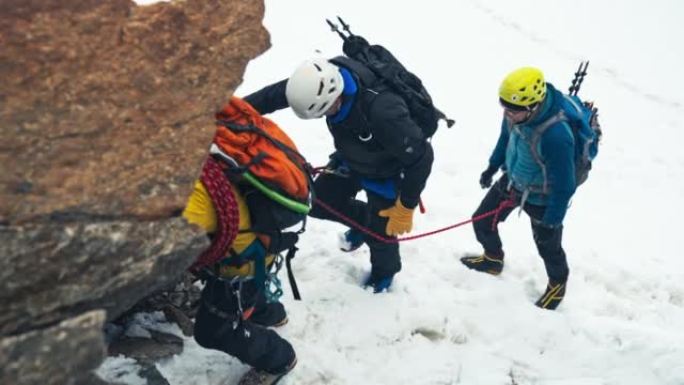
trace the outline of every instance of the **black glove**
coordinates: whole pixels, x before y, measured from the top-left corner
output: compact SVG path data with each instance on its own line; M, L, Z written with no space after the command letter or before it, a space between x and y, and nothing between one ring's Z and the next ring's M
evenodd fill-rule
M479 182L482 189L491 187L494 174L498 171L498 167L490 166L481 174Z
M349 167L346 164L346 163L342 157L338 152L333 152L329 157L329 161L325 168L325 173L333 174L344 177L349 177L350 173Z
M329 160L327 164L326 163L326 168L333 170L338 168L343 162L342 157L337 153L339 152L333 152L333 153L329 155Z

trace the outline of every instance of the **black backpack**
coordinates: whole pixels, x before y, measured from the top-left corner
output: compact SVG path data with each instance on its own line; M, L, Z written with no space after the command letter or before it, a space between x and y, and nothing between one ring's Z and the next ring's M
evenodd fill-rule
M438 128L438 122L442 119L446 121L448 127L453 126L454 120L448 118L438 109L434 105L431 97L419 78L403 66L390 51L380 45L371 45L365 38L351 33L349 26L342 19L337 17L347 35L338 29L337 25L326 19L331 28L344 40L343 51L346 56L368 68L381 82L389 87L406 101L411 117L422 130L426 138L432 137ZM342 63L354 67L352 63L341 61Z

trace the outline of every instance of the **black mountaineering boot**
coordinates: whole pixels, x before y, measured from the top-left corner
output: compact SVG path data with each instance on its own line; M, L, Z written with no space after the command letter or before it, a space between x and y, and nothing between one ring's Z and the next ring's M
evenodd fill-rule
M537 301L535 305L543 309L552 310L556 309L563 299L565 294L566 288L566 282L559 282L549 281L545 292Z
M481 255L477 256L468 256L461 258L461 261L467 268L494 275L499 275L503 268L503 257L494 257L488 256L485 252Z
M292 361L284 368L280 371L276 373L272 373L264 371L257 370L254 368L250 369L241 379L237 385L275 385L296 366L297 360L295 356Z

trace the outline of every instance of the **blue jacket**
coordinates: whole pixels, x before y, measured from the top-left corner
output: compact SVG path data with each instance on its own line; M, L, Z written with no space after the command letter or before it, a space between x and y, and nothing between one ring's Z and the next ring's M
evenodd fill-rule
M491 167L504 167L512 186L517 190L528 194L526 202L531 204L545 206L546 208L542 223L549 226L557 226L562 224L570 199L576 190L575 171L575 141L570 126L565 122L560 121L552 124L544 131L536 144L536 151L532 150L534 134L536 130L561 110L563 95L547 82L547 96L540 107L528 121L521 124L513 125L505 117L502 123L500 136L489 161ZM535 153L539 155L539 159L535 158Z

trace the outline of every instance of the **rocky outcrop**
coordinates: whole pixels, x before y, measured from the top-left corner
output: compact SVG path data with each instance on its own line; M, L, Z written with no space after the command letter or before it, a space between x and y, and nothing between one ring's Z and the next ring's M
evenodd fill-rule
M206 245L205 236L178 217L201 166L214 131L213 114L241 82L247 62L268 48L268 35L262 25L263 2L245 0L187 0L140 7L127 0L0 0L0 78L4 80L0 92L0 255L0 300L3 304L0 326L3 359L21 351L26 357L11 368L17 379L1 383L88 383L87 374L105 355L89 331L76 339L50 338L52 332L89 314L89 330L97 330L106 319L112 319L155 290L172 285ZM49 369L53 364L71 369L69 381ZM26 360L38 356L44 371ZM103 308L95 323L90 311ZM42 356L44 351L59 352ZM22 377L33 371L33 377ZM58 335L71 336L70 331Z
M0 302L4 303L0 318L0 333L14 334L52 324L94 308L105 309L110 319L127 310L144 296L175 281L193 260L207 245L205 237L192 231L180 217L156 221L122 221L51 223L8 227L0 229L0 243L4 249L3 267L0 271Z
M3 85L0 91L0 127L3 139L0 157L2 167L0 197L0 221L15 223L49 218L82 216L156 218L166 217L183 205L191 182L197 173L213 132L213 115L241 81L246 63L268 47L268 36L262 25L263 5L255 1L192 0L138 7L128 0L88 1L76 0L50 1L2 0L0 69Z
M183 340L179 337L170 334L154 331L150 331L151 335L148 337L134 337L124 336L115 340L108 348L108 354L112 356L122 355L135 359L139 362L145 364L153 364L157 361L182 352L183 348Z
M40 385L48 383L53 384L72 384L87 383L92 377L91 371L98 367L105 352L105 347L102 329L105 316L104 311L93 311L65 320L55 326L24 333L18 336L0 339L0 361L3 367L0 373L0 383L5 384Z

